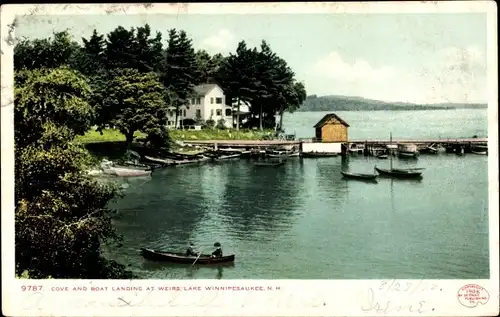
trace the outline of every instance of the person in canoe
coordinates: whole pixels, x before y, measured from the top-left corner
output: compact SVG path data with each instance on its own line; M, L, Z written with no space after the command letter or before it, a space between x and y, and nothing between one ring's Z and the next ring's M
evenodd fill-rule
M192 243L190 243L186 251L186 255L189 256L198 256L198 253L194 251L194 244Z
M221 244L218 242L217 241L214 245L215 248L216 246L216 250L213 252L212 253L212 257L222 257L223 255L222 249L221 248Z

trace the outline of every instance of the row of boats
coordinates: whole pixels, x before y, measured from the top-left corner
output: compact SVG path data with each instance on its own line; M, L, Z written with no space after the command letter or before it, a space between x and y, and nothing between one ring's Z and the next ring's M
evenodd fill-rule
M375 173L370 174L354 173L345 171L341 171L341 173L344 178L353 179L368 180L373 181L377 179L379 175L384 176L395 178L404 179L422 179L422 172L423 168L411 168L407 169L395 168L385 169L374 166Z
M97 169L92 170L87 173L94 175L102 174L110 176L125 177L133 177L150 176L155 169L171 166L181 166L196 165L208 162L219 162L243 158L254 158L258 159L253 163L257 166L279 166L285 164L287 158L292 157L297 157L301 154L294 148L288 149L262 150L258 149L254 150L246 150L227 148L215 150L203 150L197 153L190 154L168 153L158 157L146 155L142 156L132 150L127 153L128 159L117 162L113 162L108 160L104 160ZM314 157L316 153L303 155L305 157ZM319 153L315 156L325 156L323 153Z

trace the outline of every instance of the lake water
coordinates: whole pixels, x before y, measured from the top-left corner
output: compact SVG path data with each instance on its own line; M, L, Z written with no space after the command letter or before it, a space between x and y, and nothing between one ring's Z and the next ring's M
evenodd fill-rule
M417 161L394 160L394 166L416 166L425 168L422 181L381 179L375 184L342 179L340 169L372 173L374 165L388 166L390 162L361 156L351 157L344 161L341 157L314 159L291 158L286 165L276 168L255 167L248 160L157 170L150 179L128 179L125 196L112 206L119 210L115 223L124 240L122 248L104 247L106 255L126 265L143 278L252 279L385 279L390 278L413 279L461 279L489 277L487 156L468 154L462 157L451 154L442 154L434 156L421 155ZM486 136L486 110L461 111L429 111L388 113L380 112L338 112L351 126L349 133L351 138L385 138L390 129L395 137L438 137L427 131L439 131L441 137ZM204 252L211 252L215 241L221 242L225 254L236 253L234 266L216 267L188 266L154 263L142 258L137 250L142 247L184 251L189 240ZM313 126L324 113L297 113L286 117L286 128L295 128L298 137L311 137ZM456 131L457 119L462 120Z
M455 110L415 111L340 111L334 112L349 124L349 139L359 140L382 139L388 139L391 131L395 139L421 139L452 138L469 138L475 135L482 137L487 137L487 109L460 109ZM286 113L283 124L286 132L291 134L296 133L297 138L310 138L314 136L313 126L328 112L296 112L291 114Z

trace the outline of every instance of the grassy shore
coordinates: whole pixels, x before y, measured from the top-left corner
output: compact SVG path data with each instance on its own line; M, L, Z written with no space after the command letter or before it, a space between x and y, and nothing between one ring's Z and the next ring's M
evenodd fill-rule
M233 129L229 130L206 129L200 130L169 130L169 135L173 141L205 140L260 140L265 135L273 131L242 130L238 131ZM102 133L91 130L83 136L79 136L77 139L83 143L87 144L90 143L116 142L125 141L125 136L117 130L113 129L105 129ZM143 138L147 136L141 132L135 132L135 138Z
M89 130L85 135L77 137L77 140L85 144L92 143L96 143L119 142L125 142L126 140L125 136L119 131L115 129L107 129L102 131L102 134L94 130ZM137 132L134 135L135 138L143 138L147 136L143 133Z
M97 161L103 158L114 160L122 158L126 152L125 137L122 133L115 129L107 129L102 131L102 134L93 130L88 131L85 135L77 137L77 140L84 144L87 149ZM239 130L241 131L231 130L218 130L214 129L192 130L175 130L169 130L170 137L173 141L216 140L260 140L265 135L273 131ZM190 147L186 147L173 143L171 146L170 151L182 154L192 154L199 153L200 149ZM146 137L145 133L137 132L135 134L136 141ZM131 146L134 150L141 145L136 143Z

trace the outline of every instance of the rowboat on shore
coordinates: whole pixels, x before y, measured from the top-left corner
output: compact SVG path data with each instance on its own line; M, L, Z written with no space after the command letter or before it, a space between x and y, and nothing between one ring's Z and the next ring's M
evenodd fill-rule
M357 173L353 173L342 171L341 170L341 174L346 178L354 179L367 180L377 180L375 179L379 176L376 174L367 174Z
M144 156L145 159L152 162L157 163L164 165L174 165L174 161L173 159L165 158L157 158L148 156Z
M377 158L382 159L387 159L388 157L388 155L386 154L381 154L377 155Z
M200 256L187 256L183 253L165 251L153 250L154 249L141 248L141 253L143 257L150 260L170 262L174 263L191 264L196 264L205 265L223 263L234 262L235 258L235 254L219 257L213 257L207 254L203 254Z
M113 166L103 169L103 173L108 175L112 175L122 177L131 177L144 176L148 176L152 173L151 169L147 170L141 169L137 169L125 167L120 167Z

